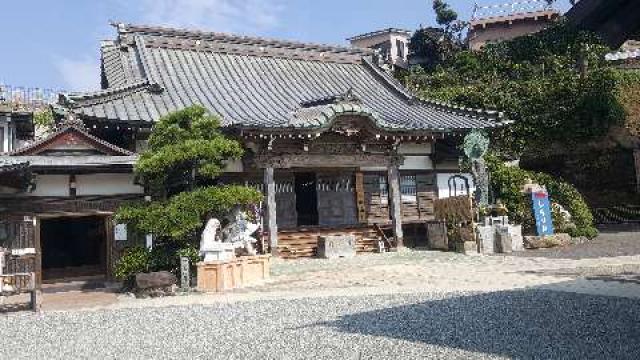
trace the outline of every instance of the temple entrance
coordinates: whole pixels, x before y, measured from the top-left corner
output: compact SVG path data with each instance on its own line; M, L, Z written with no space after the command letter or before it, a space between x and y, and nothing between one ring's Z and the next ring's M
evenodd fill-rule
M104 217L92 216L84 217L64 217L41 220L40 234L42 261L42 276L45 281L105 275L107 266L106 226Z
M319 221L318 210L318 202L317 181L315 173L295 173L295 185L296 207L298 218L298 226L303 226L318 225Z

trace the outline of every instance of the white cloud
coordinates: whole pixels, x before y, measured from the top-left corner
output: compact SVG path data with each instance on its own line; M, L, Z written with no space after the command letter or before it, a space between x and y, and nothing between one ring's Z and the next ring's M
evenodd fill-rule
M148 24L190 28L199 28L225 32L241 32L261 30L272 28L278 25L280 13L282 9L281 0L144 0L134 1L128 0L126 6L136 5L141 14L140 20Z
M55 66L62 77L67 88L65 90L74 92L81 91L94 91L100 89L100 64L98 60L90 56L85 56L78 58L64 58L62 57L55 60Z

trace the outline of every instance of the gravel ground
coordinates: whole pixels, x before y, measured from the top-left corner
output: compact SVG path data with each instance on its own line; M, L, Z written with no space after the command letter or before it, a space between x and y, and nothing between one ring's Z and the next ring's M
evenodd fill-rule
M594 240L583 243L561 248L549 249L530 250L513 254L514 256L527 257L541 257L571 259L582 259L627 256L640 255L640 227L618 232L614 230L605 230Z
M87 312L50 313L39 315L18 314L0 317L0 359L274 359L483 359L506 358L571 359L640 359L640 303L629 299L532 290L469 294L435 293L367 297L335 297L329 298L246 302L200 306L130 309Z

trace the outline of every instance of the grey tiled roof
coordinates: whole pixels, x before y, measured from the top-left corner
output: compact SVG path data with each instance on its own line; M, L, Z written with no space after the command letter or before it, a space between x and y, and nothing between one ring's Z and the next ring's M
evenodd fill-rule
M326 126L339 114L359 114L369 116L380 129L443 131L501 126L502 120L498 113L454 107L443 103L419 101L371 61L372 53L368 50L320 45L181 30L125 25L119 24L117 40L102 43L103 83L107 88L95 93L75 94L61 97L61 104L86 120L102 121L107 120L139 124L151 122L168 113L193 104L200 104L223 118L223 125L250 128L312 128ZM338 95L350 92L355 100L348 102L330 101Z
M81 169L84 167L94 168L99 167L107 167L120 166L128 168L134 166L138 158L136 155L128 156L41 156L0 156L0 171L3 167L3 164L13 164L13 166L28 166L34 168L63 167L73 167L76 169Z

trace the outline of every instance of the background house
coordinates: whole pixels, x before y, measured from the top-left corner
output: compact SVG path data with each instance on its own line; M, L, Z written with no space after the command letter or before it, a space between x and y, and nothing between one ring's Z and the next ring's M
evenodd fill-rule
M469 31L467 40L469 48L476 51L482 49L486 44L497 43L540 31L558 19L560 15L559 11L553 9L545 0L528 0L524 1L515 1L508 3L482 6L475 4L472 17L469 23Z
M393 28L389 28L355 36L348 39L353 47L368 49L372 49L378 51L382 60L392 70L395 68L407 69L409 66L408 58L409 52L409 42L412 32L408 30Z

